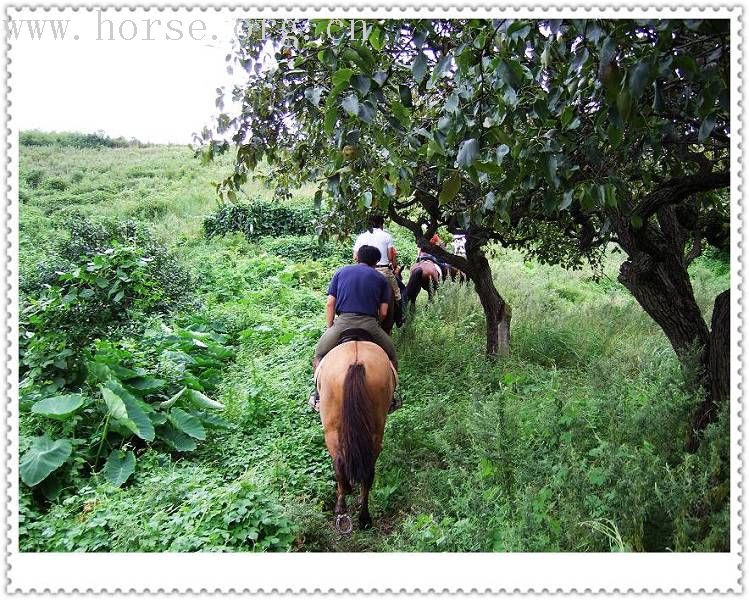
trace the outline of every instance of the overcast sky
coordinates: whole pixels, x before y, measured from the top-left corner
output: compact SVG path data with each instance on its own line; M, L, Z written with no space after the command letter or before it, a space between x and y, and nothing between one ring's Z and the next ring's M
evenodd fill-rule
M94 14L84 13L72 15L65 41L55 40L49 34L43 39L29 40L28 27L23 28L11 48L11 87L12 115L18 129L93 132L101 129L112 137L123 136L156 143L192 143L192 133L200 131L217 112L215 105L217 87L231 84L226 69L225 56L229 51L233 20L193 11L192 16L201 19L206 25L205 33L197 31L194 37L204 37L197 41L188 34L189 17L175 27L183 29L182 40L166 40L167 33L174 38L176 34L166 28L166 20L175 16L152 12L148 15L132 15L123 11L104 15L113 21L114 37L120 36L117 30L125 19L132 18L138 29L134 40L108 40L110 25ZM161 29L154 24L151 34L153 41L146 41L145 23L137 21L147 16L163 19ZM136 31L126 22L122 31L127 38ZM34 17L51 18L56 15L37 13ZM71 39L71 34L79 36L77 40Z

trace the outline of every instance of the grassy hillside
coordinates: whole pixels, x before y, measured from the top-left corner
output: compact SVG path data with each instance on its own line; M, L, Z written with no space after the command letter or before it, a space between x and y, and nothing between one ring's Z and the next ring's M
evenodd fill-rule
M347 259L349 244L318 245L312 235L273 235L249 240L240 233L205 238L202 221L217 210L212 185L230 166L224 162L203 167L184 146L77 148L58 143L21 146L21 287L27 322L21 402L22 453L28 451L37 436L71 440L72 451L63 466L33 488L21 483L21 549L29 551L113 550L126 551L269 550L328 551L492 551L727 550L729 542L727 419L712 426L698 455L684 454L684 425L696 399L690 392L666 338L615 279L620 255L608 255L603 279L525 261L519 253L496 249L493 264L497 285L513 308L512 357L494 362L485 361L482 312L471 288L446 284L432 304L420 300L415 318L394 336L400 359L403 408L390 416L372 495L373 530L340 537L332 527L334 481L318 418L305 404L311 387L310 356L324 325L324 292L331 274ZM101 372L123 380L156 428L153 442L115 428L105 417L109 395ZM728 286L727 264L714 256L699 258L692 267L697 296L706 311L716 293ZM165 405L183 388L198 391L225 408L202 407L193 421ZM81 404L72 417L52 418L38 411L38 401L63 394L80 394ZM131 451L138 465L123 485L112 484L110 467L125 464ZM396 227L397 244L406 256L415 255L414 243ZM310 194L301 193L289 202L291 209L311 207ZM247 188L248 200L270 195L256 184ZM107 289L86 273L117 283L93 305ZM101 311L108 305L123 305L101 322ZM104 458L116 454L106 469Z

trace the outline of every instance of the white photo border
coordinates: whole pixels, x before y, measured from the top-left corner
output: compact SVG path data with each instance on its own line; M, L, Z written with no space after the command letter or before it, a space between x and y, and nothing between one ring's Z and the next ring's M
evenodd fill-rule
M731 20L731 132L731 239L740 252L731 253L731 485L731 526L730 553L617 554L581 553L373 554L254 554L248 553L134 554L24 553L18 550L18 239L18 132L13 117L13 47L3 26L4 41L6 198L3 232L2 266L6 284L1 306L6 320L4 343L6 403L5 450L2 454L6 506L3 515L5 551L5 593L155 593L242 592L261 593L340 592L557 593L583 592L690 593L742 593L744 588L743 555L743 440L742 381L744 377L742 343L747 328L742 329L743 255L747 250L742 231L743 154L746 148L743 121L746 105L743 88L746 47L742 5L648 7L644 6L538 5L440 5L436 7L405 5L329 5L317 2L309 5L135 5L95 7L115 11L226 11L229 16L253 18L335 17L351 19L427 17L454 18L507 16L529 18L722 18ZM54 12L75 18L79 11L93 10L92 5L20 6L6 6L3 19L28 11Z

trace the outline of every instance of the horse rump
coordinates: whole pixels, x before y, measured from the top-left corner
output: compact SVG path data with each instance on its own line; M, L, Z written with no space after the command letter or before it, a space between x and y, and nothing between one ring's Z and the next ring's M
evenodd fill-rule
M344 382L340 441L342 470L345 477L351 485L361 483L368 486L372 484L374 478L375 460L373 441L374 425L372 403L365 385L365 366L360 363L354 363L349 366Z

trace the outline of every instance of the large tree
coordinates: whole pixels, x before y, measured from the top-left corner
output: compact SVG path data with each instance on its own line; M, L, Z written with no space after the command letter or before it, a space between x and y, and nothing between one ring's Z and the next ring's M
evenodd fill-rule
M729 336L729 290L717 296L709 328L696 302L687 268L706 243L727 250L729 241L729 29L727 21L625 20L516 21L500 20L450 20L312 21L245 23L232 60L249 71L248 83L233 90L242 113L220 118L219 133L233 130L236 148L235 172L219 186L219 193L230 195L262 161L269 166L266 175L283 191L307 181L320 181L317 201L326 200L323 231L350 232L375 208L426 240L441 226L467 230L467 258L456 257L439 248L431 249L471 275L486 315L488 354L508 349L510 312L494 285L485 251L490 242L520 248L542 260L576 268L585 260L595 262L608 243L617 243L627 256L618 278L663 330L686 369L696 355L706 399L695 411L694 430L702 429L728 394ZM229 148L227 142L211 142L206 155Z

